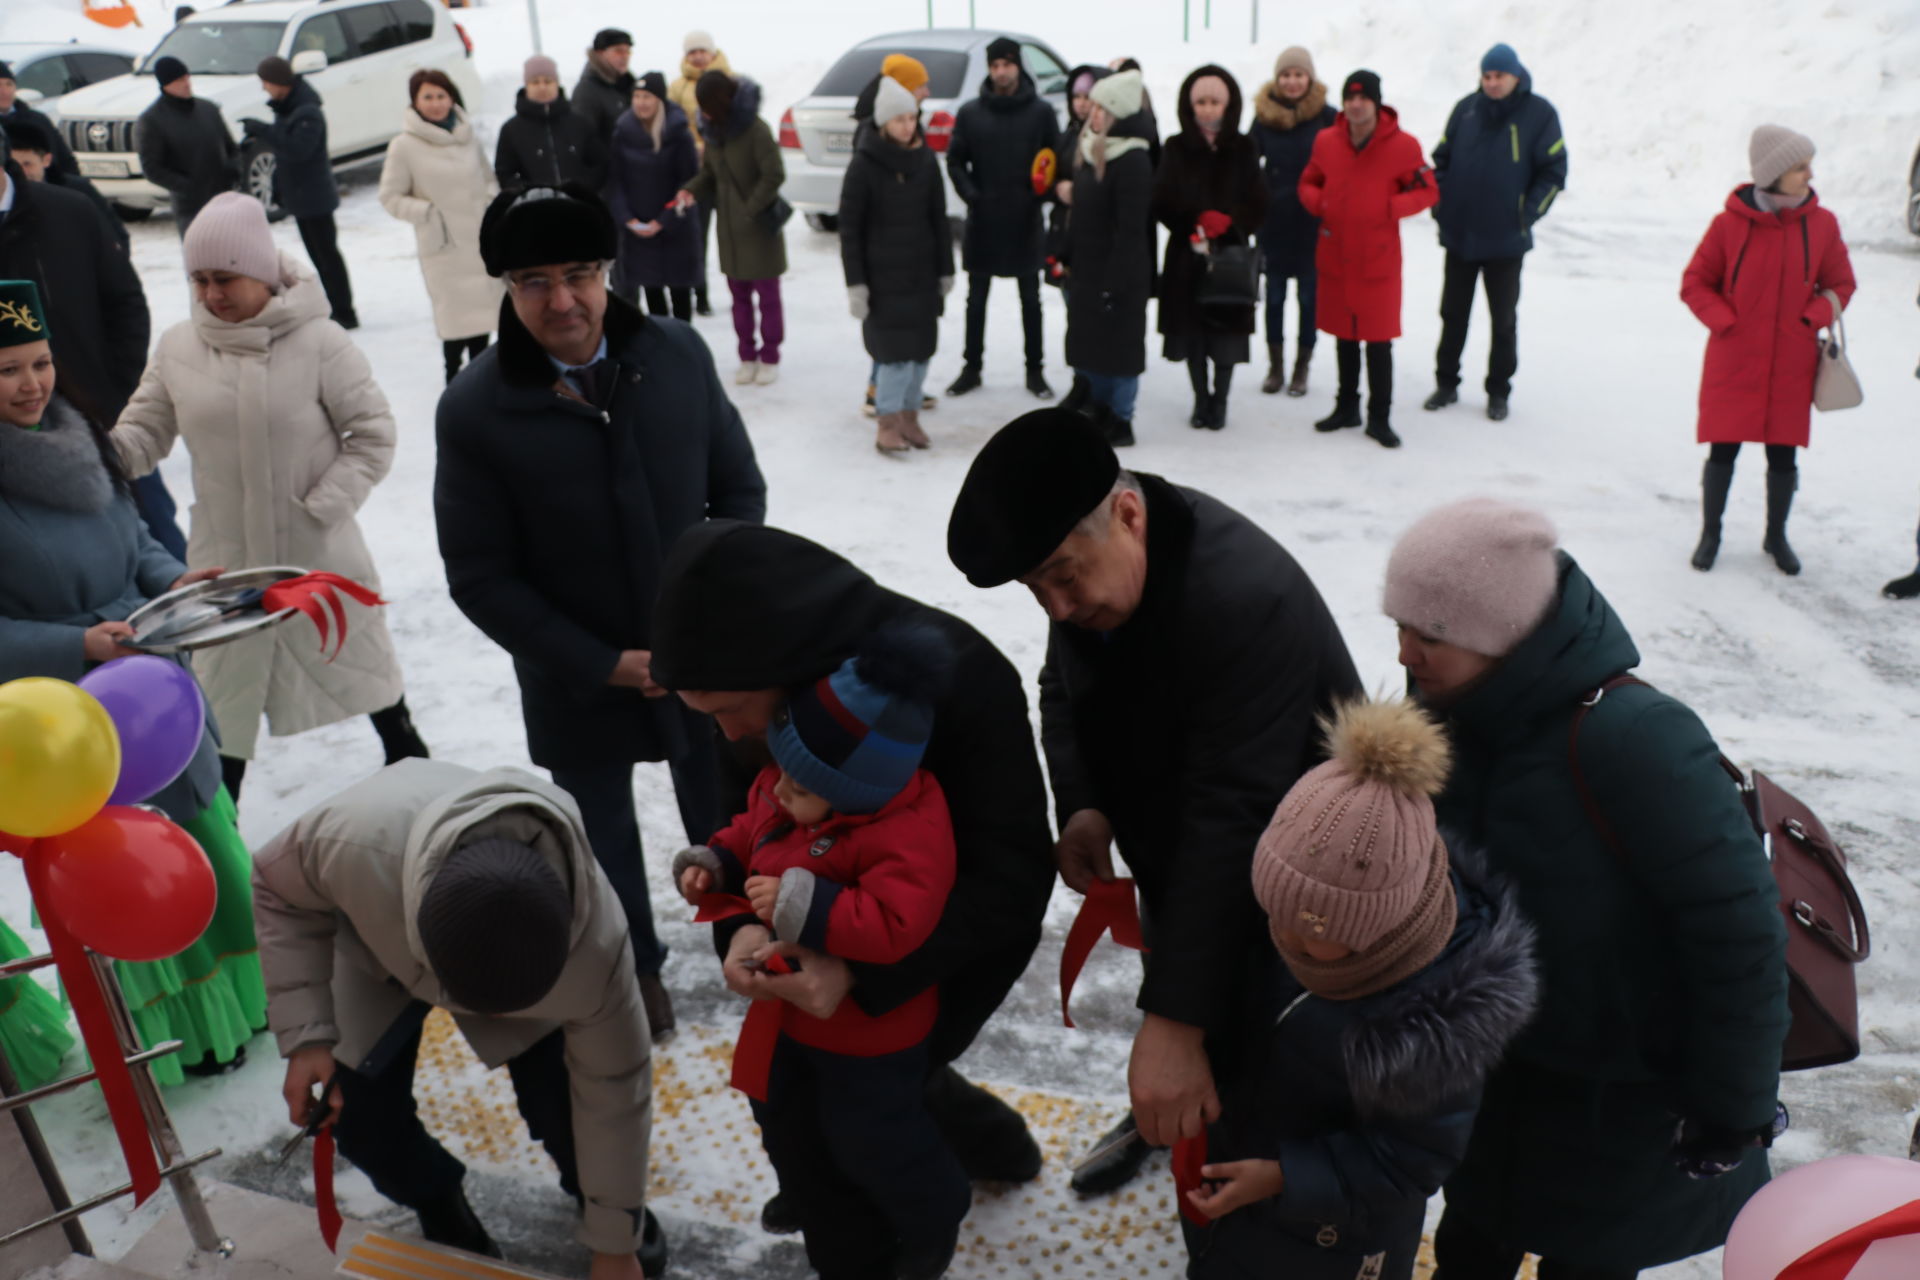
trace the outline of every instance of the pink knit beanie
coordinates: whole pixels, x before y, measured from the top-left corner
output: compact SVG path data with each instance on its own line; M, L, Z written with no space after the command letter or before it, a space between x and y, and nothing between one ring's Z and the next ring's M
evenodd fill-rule
M1382 609L1392 620L1422 634L1488 657L1505 657L1539 626L1558 596L1557 532L1550 520L1538 510L1491 498L1471 498L1438 508L1418 520L1399 540L1390 556Z
M272 236L265 210L257 198L236 191L218 194L203 207L189 225L184 240L183 251L186 270L232 272L261 281L278 290L280 283L279 253Z

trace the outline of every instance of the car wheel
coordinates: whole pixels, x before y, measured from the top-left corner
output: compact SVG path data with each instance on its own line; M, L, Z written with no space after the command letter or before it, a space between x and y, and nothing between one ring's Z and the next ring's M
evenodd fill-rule
M808 226L816 232L831 233L837 232L838 226L838 220L837 215L824 213L809 213L805 215Z
M271 149L256 141L247 144L242 154L242 177L240 189L259 200L266 207L270 221L277 221L286 217L285 211L277 206L274 199L274 179L277 157Z
M123 223L137 223L146 221L152 217L154 210L150 208L138 207L115 203L111 207Z

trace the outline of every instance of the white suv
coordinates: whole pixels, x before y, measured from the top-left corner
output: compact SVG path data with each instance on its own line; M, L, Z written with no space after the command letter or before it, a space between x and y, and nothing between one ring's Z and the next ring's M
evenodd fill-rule
M244 188L270 204L274 156L259 143L242 141L241 117L270 118L268 100L254 71L261 59L278 54L307 77L323 99L331 155L336 169L378 158L400 130L410 76L421 68L438 68L453 78L470 104L478 104L482 84L471 62L471 41L440 4L422 0L250 0L197 12L172 30L134 73L68 93L60 103L61 126L82 171L114 204L137 210L166 207L168 194L142 176L134 139L135 121L159 93L149 67L160 56L178 57L192 74L194 95L218 103L243 152Z

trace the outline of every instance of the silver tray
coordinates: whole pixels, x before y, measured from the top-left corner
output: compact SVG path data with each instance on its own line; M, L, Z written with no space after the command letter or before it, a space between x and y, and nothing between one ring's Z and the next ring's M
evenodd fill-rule
M148 602L126 619L136 634L120 641L123 646L153 654L173 654L218 646L262 632L299 612L289 607L269 614L256 608L236 617L222 618L215 616L221 603L246 590L262 588L308 573L307 569L279 566L237 570L171 591ZM142 638L171 629L176 623L195 614L209 615L205 623L156 642Z

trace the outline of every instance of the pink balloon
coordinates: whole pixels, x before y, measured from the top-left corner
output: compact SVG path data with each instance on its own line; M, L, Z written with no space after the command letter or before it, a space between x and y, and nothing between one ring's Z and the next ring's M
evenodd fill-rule
M1774 1178L1749 1201L1732 1226L1723 1256L1724 1280L1777 1280L1791 1264L1818 1246L1920 1199L1920 1163L1885 1156L1845 1155L1802 1165ZM1920 1274L1920 1235L1904 1234L1875 1241L1845 1275L1845 1280L1911 1280Z

